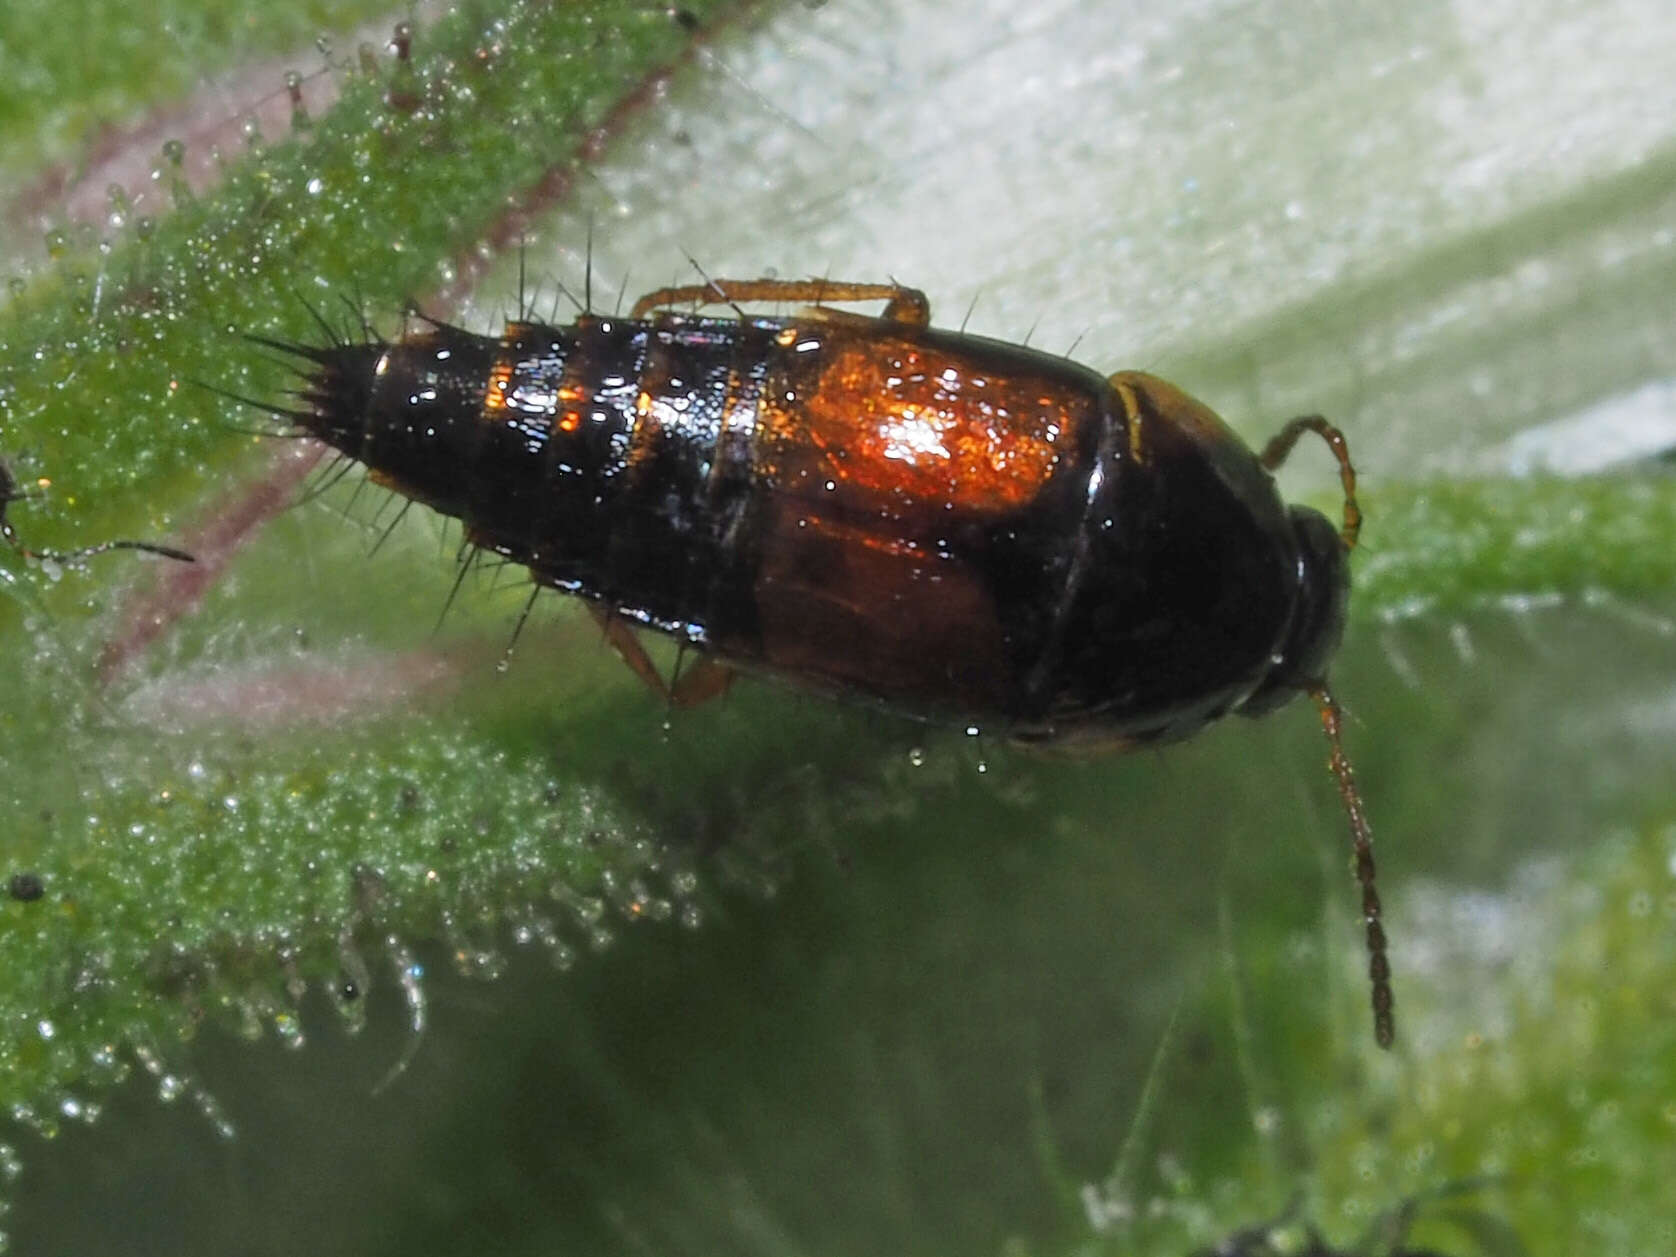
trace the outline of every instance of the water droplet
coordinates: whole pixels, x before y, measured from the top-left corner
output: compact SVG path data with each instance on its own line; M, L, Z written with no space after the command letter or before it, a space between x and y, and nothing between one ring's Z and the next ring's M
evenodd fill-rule
M357 1034L366 1024L366 996L371 986L371 976L363 957L347 934L340 940L339 949L340 977L330 987L334 1005L348 1033Z
M272 1023L276 1036L287 1048L298 1049L304 1046L306 1039L300 1019L293 1012L283 1011L274 1015Z
M107 203L109 207L107 221L112 230L119 230L125 226L132 207L126 191L121 184L113 182L107 186L106 193Z
M224 1141L230 1141L236 1137L237 1130L216 1099L206 1090L199 1086L193 1088L192 1097L195 1107L201 1116L210 1124L216 1135Z
M115 1044L105 1043L94 1049L89 1058L90 1074L95 1080L108 1085L115 1085L125 1080L129 1072L129 1068L126 1062L118 1056Z
M427 1023L427 997L423 984L424 968L409 948L398 942L393 936L386 941L396 969L398 985L401 987L409 1014L409 1027L414 1035L423 1034Z

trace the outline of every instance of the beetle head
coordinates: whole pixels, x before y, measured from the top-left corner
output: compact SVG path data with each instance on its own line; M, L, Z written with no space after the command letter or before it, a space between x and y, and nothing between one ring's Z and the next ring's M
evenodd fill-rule
M1321 513L1307 507L1291 506L1289 516L1298 548L1298 595L1288 632L1279 650L1276 662L1260 685L1238 709L1245 715L1260 715L1286 704L1291 698L1324 682L1329 662L1337 650L1343 634L1350 583L1347 549L1338 530Z

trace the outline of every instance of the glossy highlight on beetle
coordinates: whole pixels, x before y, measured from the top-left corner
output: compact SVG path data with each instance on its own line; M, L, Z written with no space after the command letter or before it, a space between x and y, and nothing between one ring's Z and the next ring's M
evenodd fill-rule
M1039 350L932 327L925 295L897 284L721 279L647 293L624 318L587 312L562 327L518 318L496 339L431 322L394 340L333 332L318 346L253 338L303 360L302 408L263 407L366 466L373 481L463 522L468 544L529 568L534 584L585 598L631 669L671 704L692 704L721 692L739 668L938 722L980 726L1018 740L1128 747L1181 739L1228 713L1260 715L1304 692L1317 701L1355 848L1370 955L1377 1039L1392 1042L1392 1005L1368 828L1340 735L1340 713L1325 680L1342 633L1349 586L1347 557L1361 523L1344 438L1318 415L1293 420L1258 457L1210 409L1161 379L1131 370L1108 376ZM1342 525L1280 499L1270 473L1308 430L1326 439L1340 462L1346 505ZM666 681L634 635L642 627L675 636L698 660ZM745 303L807 302L795 316L747 315ZM829 302L885 301L879 318L830 308ZM701 317L698 306L733 304L737 317Z

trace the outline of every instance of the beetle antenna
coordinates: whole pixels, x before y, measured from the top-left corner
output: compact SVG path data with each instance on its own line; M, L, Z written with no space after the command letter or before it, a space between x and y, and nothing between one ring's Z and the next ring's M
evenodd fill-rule
M1282 464L1302 434L1307 431L1319 435L1328 445L1339 466L1344 499L1341 532L1341 538L1347 550L1356 546L1362 522L1362 514L1356 498L1356 472L1351 460L1347 443L1341 431L1320 415L1305 415L1291 420L1266 446L1259 457L1262 466L1272 472Z
M1350 830L1354 855L1356 877L1362 892L1362 916L1365 925L1375 1037L1380 1047L1389 1049L1394 1041L1394 1004L1381 904L1375 885L1375 866L1370 828L1352 767L1342 745L1342 709L1324 682L1310 687L1309 693L1318 706L1322 727L1330 746L1329 770L1334 774Z

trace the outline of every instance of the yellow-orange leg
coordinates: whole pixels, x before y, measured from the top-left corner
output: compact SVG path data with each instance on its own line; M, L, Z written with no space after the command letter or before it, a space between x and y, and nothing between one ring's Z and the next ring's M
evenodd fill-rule
M817 305L830 302L857 302L885 300L882 319L921 328L930 325L930 305L923 291L902 285L820 280L787 280L771 279L739 280L718 278L699 284L661 288L639 297L630 312L630 319L641 319L653 310L678 306L699 306L749 302L809 302Z
M669 706L679 708L693 707L724 694L732 683L734 671L712 657L706 656L677 676L672 684L665 681L628 622L614 616L604 607L589 605L589 611L608 642L634 674Z
M1290 453L1299 438L1305 431L1314 432L1326 441L1339 464L1344 497L1341 537L1347 549L1355 547L1362 522L1362 515L1355 496L1356 473L1349 454L1347 443L1340 430L1318 414L1292 418L1266 446L1260 456L1261 464L1270 471L1277 469Z

